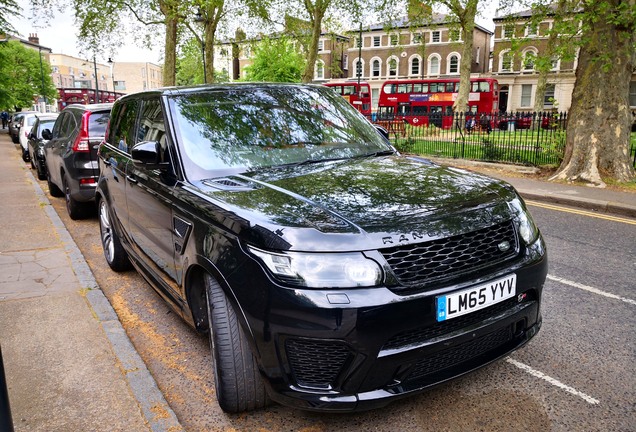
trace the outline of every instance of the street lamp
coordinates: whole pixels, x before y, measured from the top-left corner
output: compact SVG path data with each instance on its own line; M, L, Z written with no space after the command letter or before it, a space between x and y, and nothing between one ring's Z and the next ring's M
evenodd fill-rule
M48 103L47 98L45 94L45 83L43 69L43 63L42 59L41 46L38 46L39 54L40 66L41 74L42 94L45 104L44 112L46 112L46 106Z
M96 61L96 57L95 54L93 60L94 66L95 86L95 103L99 103L99 94L98 81L98 77Z
M201 46L203 66L203 74L204 84L207 84L206 70L205 57L205 30L206 22L202 15L201 9L199 7L195 16L194 22L203 24L203 36L201 39Z
M116 90L115 87L115 83L113 70L114 68L114 61L109 57L107 61L110 67L110 72L112 83L113 88L113 92L114 94Z

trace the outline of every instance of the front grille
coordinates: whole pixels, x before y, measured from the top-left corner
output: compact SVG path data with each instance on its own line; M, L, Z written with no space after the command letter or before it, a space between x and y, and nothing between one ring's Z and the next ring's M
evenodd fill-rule
M488 318L502 313L518 304L519 304L516 297L491 306L484 309L449 320L418 328L402 332L391 337L384 345L382 350L386 350L397 349L411 345L415 345L443 335L480 322ZM530 304L530 301L524 304Z
M294 379L299 386L313 388L326 389L330 388L345 365L351 354L349 348L343 343L327 341L319 341L299 339L290 339L286 341L286 349L287 355Z
M442 351L418 361L406 379L407 382L420 380L428 375L438 372L475 358L499 347L511 340L511 332L509 327L505 327L501 329L482 337L462 344L450 349Z
M400 283L407 287L413 287L432 286L436 283L440 283L461 275L469 274L478 270L493 266L515 256L518 252L518 245L514 227L512 221L507 221L490 227L454 236L413 245L407 245L384 249L380 250ZM498 245L509 243L509 248L502 251Z

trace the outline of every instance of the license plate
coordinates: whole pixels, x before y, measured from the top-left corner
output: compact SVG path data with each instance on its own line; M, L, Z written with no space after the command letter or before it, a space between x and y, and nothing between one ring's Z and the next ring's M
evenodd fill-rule
M438 322L447 320L473 312L516 296L516 274L512 274L505 277L465 290L441 296L436 297L437 311L437 320Z

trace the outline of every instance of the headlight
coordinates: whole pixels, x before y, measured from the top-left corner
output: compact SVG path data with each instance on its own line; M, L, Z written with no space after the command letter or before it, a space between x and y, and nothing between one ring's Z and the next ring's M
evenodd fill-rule
M539 233L537 228L525 206L519 198L516 198L508 203L514 215L514 219L520 236L527 246L532 243L537 239Z
M376 286L382 283L382 272L379 265L374 261L365 257L362 253L309 253L293 252L273 253L249 247L249 251L258 257L279 280L295 285L313 288L343 288Z

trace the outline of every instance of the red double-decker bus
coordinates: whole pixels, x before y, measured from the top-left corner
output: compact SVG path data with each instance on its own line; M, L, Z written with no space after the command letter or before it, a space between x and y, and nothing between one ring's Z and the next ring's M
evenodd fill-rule
M385 120L396 120L405 121L413 125L423 125L434 124L439 127L450 128L453 122L452 109L453 104L456 99L459 86L459 78L441 78L439 79L389 80L383 85L378 102L378 118ZM469 111L473 113L492 113L498 111L499 88L498 83L495 79L487 78L473 78L471 82L471 87L468 100Z
M365 82L355 82L326 83L323 85L330 87L344 98L359 111L363 114L369 116L371 115L371 97L369 84Z
M97 100L96 97L96 93L95 89L83 88L58 88L59 97L58 100L58 112L68 105L73 104L81 104L104 103L113 102L125 94L111 91L99 90L97 92Z

